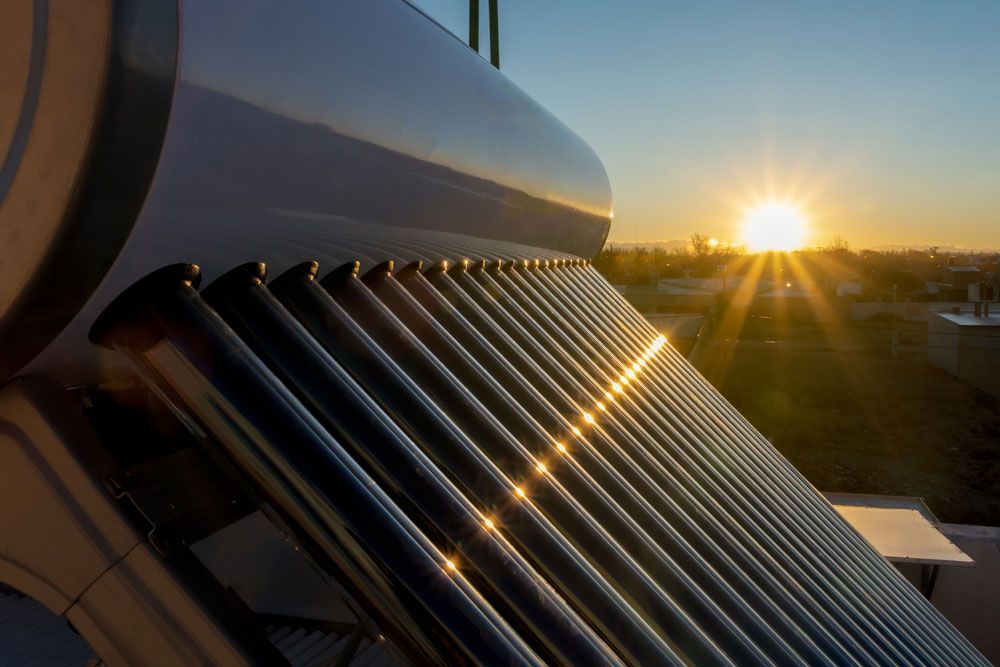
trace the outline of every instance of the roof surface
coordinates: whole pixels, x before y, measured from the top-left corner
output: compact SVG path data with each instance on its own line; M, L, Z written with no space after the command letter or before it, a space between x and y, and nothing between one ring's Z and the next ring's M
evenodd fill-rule
M1000 327L1000 316L977 317L967 314L959 314L943 312L938 312L937 315L951 322L960 326L993 327Z

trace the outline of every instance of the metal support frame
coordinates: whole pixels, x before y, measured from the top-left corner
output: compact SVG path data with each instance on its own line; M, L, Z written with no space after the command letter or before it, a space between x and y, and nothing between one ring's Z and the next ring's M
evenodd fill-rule
M479 51L479 0L469 0L469 46L478 53Z
M498 0L489 0L488 10L489 12L490 38L490 61L492 65L498 69L500 68L499 39Z
M921 581L920 590L926 599L930 600L934 590L939 572L940 566L936 564L925 564L921 566Z
M490 36L490 63L499 70L500 67L499 44L499 33L498 0L489 0L488 7L488 12ZM469 33L468 44L475 52L480 52L479 37L479 10L480 0L469 0Z

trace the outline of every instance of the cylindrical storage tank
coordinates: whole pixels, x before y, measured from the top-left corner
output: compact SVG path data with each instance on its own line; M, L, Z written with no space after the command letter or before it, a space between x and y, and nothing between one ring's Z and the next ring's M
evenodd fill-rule
M208 282L243 262L264 261L276 273L310 259L332 265L355 260L461 259L455 248L478 248L482 257L509 243L578 257L598 252L611 224L610 186L604 169L592 148L474 51L405 0L279 2L274 0L196 2L148 0L34 0L0 7L0 324L0 380L25 370L52 376L67 384L85 384L115 373L116 362L85 341L94 317L121 291L154 269L177 262L197 262Z
M176 5L148 0L74 2L70 0L38 0L0 4L0 287L0 381L11 375L38 354L81 310L118 255L137 218L156 167L168 119L175 70L177 29Z

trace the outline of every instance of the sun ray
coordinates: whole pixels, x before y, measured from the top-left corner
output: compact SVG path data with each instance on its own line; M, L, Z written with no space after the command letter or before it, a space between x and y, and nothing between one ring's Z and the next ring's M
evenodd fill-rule
M814 319L819 325L819 332L827 346L832 344L831 328L841 328L840 316L823 294L814 291L811 297L806 300ZM814 285L816 281L814 277L803 264L801 257L797 254L790 254L787 263L794 280L801 285Z
M755 296L759 282L767 261L766 255L760 254L754 257L743 279L730 298L728 304L722 313L721 319L715 326L710 337L712 342L692 351L690 362L701 370L702 374L717 387L721 387L750 308Z

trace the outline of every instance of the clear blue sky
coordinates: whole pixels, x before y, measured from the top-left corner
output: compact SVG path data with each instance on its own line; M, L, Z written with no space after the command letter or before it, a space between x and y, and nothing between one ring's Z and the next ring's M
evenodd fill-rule
M1000 247L1000 0L732 1L609 0L605 2L500 0L502 71L587 139L606 163L616 199L611 240L641 240L681 239L697 231L739 242L739 222L744 208L769 195L798 202L811 220L811 243L824 243L839 235L856 246L900 243ZM467 0L415 0L418 4L464 38Z

